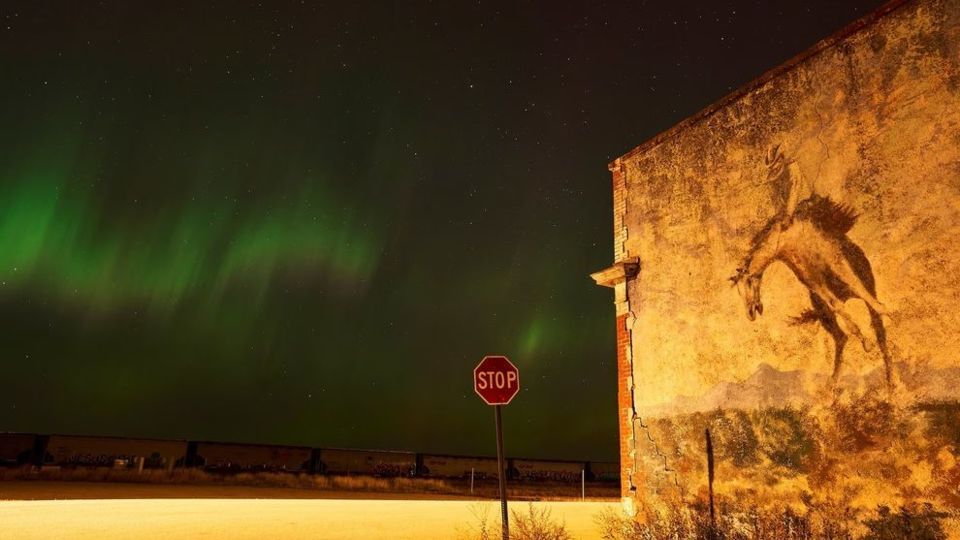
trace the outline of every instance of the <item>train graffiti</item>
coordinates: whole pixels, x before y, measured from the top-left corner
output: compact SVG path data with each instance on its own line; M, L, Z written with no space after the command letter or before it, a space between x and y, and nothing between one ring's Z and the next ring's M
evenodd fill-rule
M311 472L313 449L306 447L210 442L203 441L188 443L188 461L190 465L203 468L209 471L238 472Z
M377 476L415 476L417 471L416 467L417 459L415 453L405 452L319 448L320 466L318 473L340 475L361 474Z
M512 463L512 469L516 477L521 480L529 480L569 482L574 482L579 480L586 470L585 462L579 462L544 460L514 459Z
M144 439L63 435L48 435L43 458L43 464L71 467L86 466L100 467L107 466L114 467L118 465L133 466L138 458L144 458L144 468L171 468L179 457L183 455L186 447L186 441L177 441L153 439Z
M119 467L134 467L143 459L143 467L150 469L197 468L216 473L265 472L335 475L364 475L384 477L423 477L447 479L483 478L498 478L497 460L491 457L446 455L395 451L309 447L239 443L67 435L53 434L0 433L0 466ZM598 482L619 482L618 463L507 458L507 478L517 481L549 481L568 482L579 481L582 474L586 480Z
M498 466L496 458L462 456L442 455L422 455L418 465L418 473L422 476L444 478L465 478L473 474L480 479L498 477Z

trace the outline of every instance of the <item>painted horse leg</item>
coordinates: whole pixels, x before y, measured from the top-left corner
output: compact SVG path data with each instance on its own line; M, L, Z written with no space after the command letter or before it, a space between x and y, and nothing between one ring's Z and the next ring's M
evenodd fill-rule
M894 382L894 366L888 350L886 339L886 333L881 314L871 309L870 311L872 328L873 328L884 363L886 384L889 390L893 390L895 385Z
M833 319L832 323L837 333L832 333L835 342L834 369L832 376L833 383L837 384L839 381L842 368L843 355L843 351L849 338L840 328L835 319Z
M834 273L836 277L848 287L853 296L860 298L867 304L870 309L882 315L887 313L886 308L867 287L853 269L848 260L844 259L834 267Z
M818 316L819 321L824 328L831 336L835 344L833 370L831 379L835 387L839 381L842 368L843 356L843 351L849 338L839 325L834 314L830 310L826 304L814 294L810 294L814 309Z
M853 334L861 343L866 352L870 352L873 348L873 344L864 334L856 322L845 309L843 302L838 299L832 292L825 287L818 286L811 290L823 299L835 316L843 320L847 327L849 332Z

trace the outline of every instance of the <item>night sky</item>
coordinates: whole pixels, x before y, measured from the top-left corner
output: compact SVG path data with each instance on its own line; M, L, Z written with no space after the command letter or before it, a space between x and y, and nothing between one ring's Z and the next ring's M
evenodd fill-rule
M0 431L79 433L494 454L493 413L472 391L472 369L485 353L507 354L521 370L522 393L504 411L506 453L516 456L613 460L617 449L613 294L587 277L612 263L612 211L608 162L882 4L881 0L748 2L507 3L430 2L426 3L196 2L177 9L167 2L3 2L0 13Z

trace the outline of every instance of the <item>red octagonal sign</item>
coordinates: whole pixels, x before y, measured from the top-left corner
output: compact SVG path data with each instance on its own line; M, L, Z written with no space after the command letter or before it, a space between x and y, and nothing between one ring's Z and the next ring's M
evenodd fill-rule
M508 404L519 391L519 370L504 356L485 356L474 370L474 390L488 405L501 405Z

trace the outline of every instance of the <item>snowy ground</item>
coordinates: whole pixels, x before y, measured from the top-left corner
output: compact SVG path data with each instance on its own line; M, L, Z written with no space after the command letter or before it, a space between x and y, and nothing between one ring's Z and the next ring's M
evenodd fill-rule
M0 500L0 539L48 539L52 538L87 539L229 539L297 538L350 540L376 538L407 539L450 539L480 523L476 515L486 512L490 523L499 526L499 502L464 500L404 500L408 495L391 495L391 499L333 498L251 498L257 496L277 497L284 493L248 490L248 498L239 498L236 490L222 493L226 498L203 498L218 495L209 491L196 492L197 486L166 486L165 498L98 498L55 500ZM534 505L549 507L556 519L562 520L575 538L591 539L600 537L594 519L605 508L619 509L616 502L539 502ZM39 498L19 496L43 483L26 486L0 485L0 499ZM141 486L111 487L116 494L136 495ZM516 502L511 507L525 512L527 503ZM179 488L187 498L171 498Z

